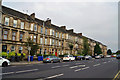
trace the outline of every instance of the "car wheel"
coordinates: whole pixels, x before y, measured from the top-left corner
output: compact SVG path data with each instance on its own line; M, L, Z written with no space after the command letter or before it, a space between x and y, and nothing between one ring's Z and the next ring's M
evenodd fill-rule
M3 62L2 65L2 67L7 67L8 65L8 63L7 62Z
M51 60L51 64L52 63L55 61Z
M61 63L62 61L63 60L58 61Z

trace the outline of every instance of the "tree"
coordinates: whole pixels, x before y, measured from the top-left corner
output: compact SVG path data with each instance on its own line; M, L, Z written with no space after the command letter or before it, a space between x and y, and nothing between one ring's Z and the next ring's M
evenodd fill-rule
M108 49L107 52L108 55L111 55L112 53L111 49Z
M100 47L98 43L97 42L94 48L94 55L97 54L97 55L102 54L101 48Z
M73 44L69 44L69 47L71 51L71 55L72 54Z
M31 47L30 55L32 56L36 54L37 50L39 49L39 45L38 44L33 42L34 41L30 39L32 38L28 38L26 44L25 42L25 46L26 46L28 50L28 46Z
M116 54L120 54L120 50L119 49L116 53Z
M87 38L84 37L83 40L83 54L85 55L89 54L89 46Z

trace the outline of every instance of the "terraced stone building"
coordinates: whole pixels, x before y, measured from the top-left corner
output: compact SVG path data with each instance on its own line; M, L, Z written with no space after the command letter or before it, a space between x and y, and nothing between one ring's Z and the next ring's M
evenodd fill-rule
M34 42L39 44L40 48L37 52L38 53L42 54L42 53L42 49L44 53L43 54L54 54L61 55L67 53L69 54L70 52L69 44L73 44L73 47L72 54L77 54L79 50L83 50L83 38L82 33L75 33L73 29L69 30L66 29L66 26L60 26L60 27L53 24L52 24L50 19L49 18L45 21L39 19L35 17L35 13L33 13L30 15L28 15L18 11L12 9L4 6L2 6L2 29L3 27L2 34L2 51L5 52L9 52L14 51L17 53L26 53L28 56L28 51L27 51L25 46L23 46L21 45L28 41L26 40L30 37ZM105 56L107 53L107 46L102 44L102 43L96 41L86 37L88 40L91 55L94 54L94 45L95 47L96 43L99 43L103 53Z

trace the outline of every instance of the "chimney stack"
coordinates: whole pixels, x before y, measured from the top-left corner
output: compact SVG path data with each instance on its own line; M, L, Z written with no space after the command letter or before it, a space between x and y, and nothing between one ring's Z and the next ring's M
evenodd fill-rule
M82 36L82 33L78 33L78 35Z
M66 29L66 26L61 26L62 29Z
M47 18L46 23L45 21L46 25L47 25L51 26L51 19Z
M35 20L35 13L33 13L29 16L34 20Z
M75 30L71 29L67 31L72 32Z

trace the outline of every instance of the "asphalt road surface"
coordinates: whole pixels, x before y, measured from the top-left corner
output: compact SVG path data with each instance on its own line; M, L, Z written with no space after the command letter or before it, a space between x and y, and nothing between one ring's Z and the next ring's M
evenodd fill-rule
M17 79L21 80L25 79L26 80L31 80L29 79L35 80L39 80L52 79L56 80L61 79L59 80L64 80L79 79L84 80L88 79L86 80L93 79L91 80L95 79L94 80L98 79L103 80L113 80L113 79L117 73L118 73L119 69L120 66L118 65L120 61L119 59L119 61L115 58L104 58L100 59L95 59L87 60L75 61L69 62L53 63L48 63L34 64L24 65L14 66L10 66L3 68L2 69L2 76L3 80L17 80Z

